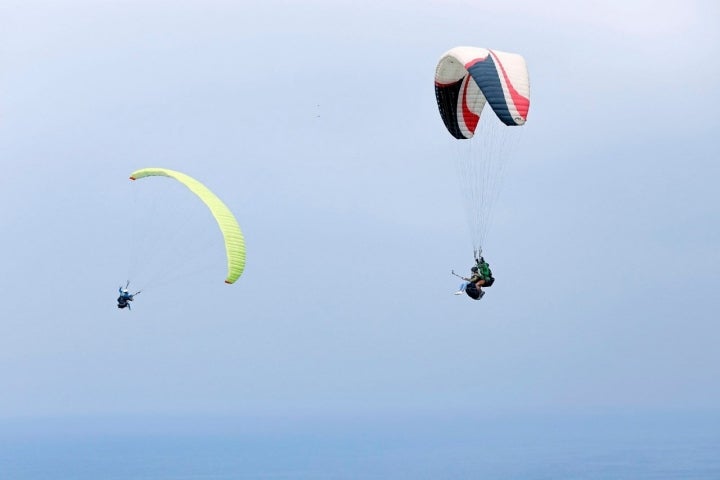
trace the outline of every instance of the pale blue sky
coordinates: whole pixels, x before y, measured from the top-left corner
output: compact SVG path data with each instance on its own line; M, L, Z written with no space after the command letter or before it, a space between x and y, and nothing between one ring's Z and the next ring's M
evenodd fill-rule
M418 1L407 2L5 1L0 6L0 213L3 306L0 315L0 417L139 414L275 414L412 412L708 408L720 407L720 363L717 289L720 284L717 109L720 105L720 10L712 1L607 1L590 9L569 1L522 2ZM532 103L526 129L509 169L486 251L498 281L481 303L450 295L457 285L449 270L468 268L471 254L451 156L456 152L437 112L432 83L435 64L442 53L456 45L476 45L524 54L530 70ZM235 212L247 238L248 260L245 275L231 288L222 283L224 269L142 294L132 312L118 311L113 300L131 259L128 233L138 221L127 174L145 166L165 166L193 175L213 189Z

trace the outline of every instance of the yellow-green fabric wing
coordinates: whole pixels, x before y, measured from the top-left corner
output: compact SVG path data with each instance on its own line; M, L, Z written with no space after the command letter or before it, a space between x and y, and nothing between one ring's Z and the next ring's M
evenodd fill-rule
M231 211L215 194L201 183L188 175L173 170L162 168L144 168L132 172L130 179L135 180L150 176L163 176L172 178L183 184L206 204L221 230L224 240L227 258L227 274L226 283L233 284L242 274L245 267L246 254L244 238L238 223Z

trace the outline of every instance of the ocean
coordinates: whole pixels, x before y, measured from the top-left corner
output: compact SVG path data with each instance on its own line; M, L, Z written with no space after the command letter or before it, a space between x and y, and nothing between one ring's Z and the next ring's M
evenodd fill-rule
M188 419L89 419L0 421L0 480L179 480L282 479L476 479L693 480L720 479L720 414L671 412L647 414L503 415L494 417L454 416L365 418L245 419L238 418Z

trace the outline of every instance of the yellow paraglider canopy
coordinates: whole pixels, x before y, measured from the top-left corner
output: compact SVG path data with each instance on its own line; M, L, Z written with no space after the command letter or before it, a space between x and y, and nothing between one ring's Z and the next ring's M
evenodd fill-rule
M135 180L151 176L163 176L172 178L183 184L206 204L217 223L223 235L227 258L227 276L224 283L233 284L242 274L245 267L246 254L244 238L237 221L230 210L211 190L195 179L183 173L163 168L145 168L131 172L130 179Z

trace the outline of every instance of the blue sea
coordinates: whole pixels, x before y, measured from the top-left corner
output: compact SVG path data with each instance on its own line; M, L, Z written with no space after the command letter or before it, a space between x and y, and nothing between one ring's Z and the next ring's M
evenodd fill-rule
M43 419L0 421L0 480L187 480L276 479L554 479L661 480L720 479L720 413L682 413L672 412L648 414L564 414L501 415L493 417L457 416L416 416L372 418L323 417L298 419L277 417L270 419L215 418Z

